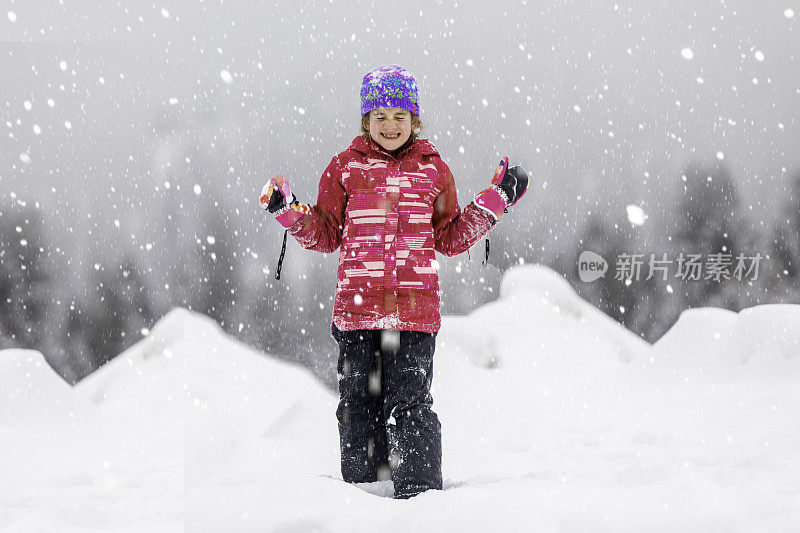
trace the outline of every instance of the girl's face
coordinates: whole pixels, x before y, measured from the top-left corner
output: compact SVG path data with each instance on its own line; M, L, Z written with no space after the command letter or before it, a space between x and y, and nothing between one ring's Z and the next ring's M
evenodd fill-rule
M372 110L369 116L369 133L372 139L387 151L395 150L399 148L409 139L412 129L411 113L405 109L399 108L384 108Z

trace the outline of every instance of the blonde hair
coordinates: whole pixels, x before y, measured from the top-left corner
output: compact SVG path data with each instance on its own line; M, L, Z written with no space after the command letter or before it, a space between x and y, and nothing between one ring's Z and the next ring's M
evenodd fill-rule
M422 123L418 115L411 113L411 130L410 141L413 142L417 139L418 135L422 131L423 127ZM364 134L369 135L369 119L370 111L362 115L360 131Z

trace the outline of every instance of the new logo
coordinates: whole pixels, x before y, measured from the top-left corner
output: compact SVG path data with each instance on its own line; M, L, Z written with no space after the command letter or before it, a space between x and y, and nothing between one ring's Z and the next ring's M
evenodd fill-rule
M578 266L578 273L582 282L591 282L605 276L609 266L608 262L601 256L591 251L584 251L579 255Z

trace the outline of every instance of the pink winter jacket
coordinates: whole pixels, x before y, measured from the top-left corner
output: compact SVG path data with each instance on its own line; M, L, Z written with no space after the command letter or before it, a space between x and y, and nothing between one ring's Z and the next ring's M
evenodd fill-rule
M462 212L458 204L453 175L429 141L418 139L396 156L392 156L366 135L354 138L349 148L334 157L321 177L316 205L287 229L304 248L330 254L341 246L332 323L341 330L368 329L408 330L436 332L440 329L440 296L435 251L451 256L465 252L493 226L496 217L471 202Z

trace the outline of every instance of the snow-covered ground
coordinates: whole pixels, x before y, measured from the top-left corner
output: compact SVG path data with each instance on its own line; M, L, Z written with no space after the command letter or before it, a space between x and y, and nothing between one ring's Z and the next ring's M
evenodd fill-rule
M442 422L445 489L404 501L392 500L390 482L353 487L340 481L335 397L304 370L271 359L225 336L212 321L184 310L174 310L155 327L148 338L75 387L68 387L35 351L0 351L0 532L194 532L609 531L800 532L800 306L763 306L735 313L710 308L687 311L667 335L651 347L581 300L559 276L542 267L513 268L503 279L500 298L465 317L446 317L436 344L434 404Z

